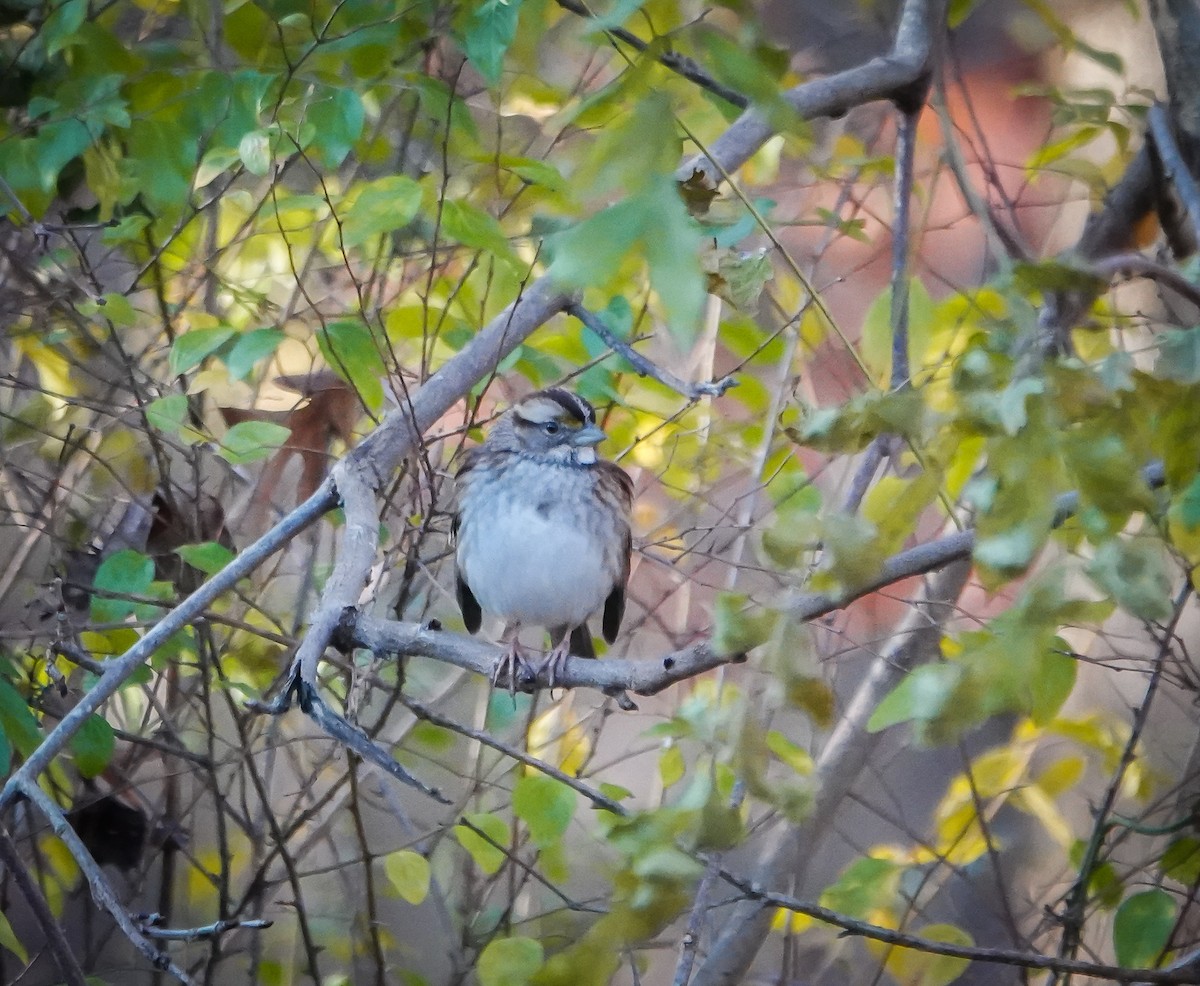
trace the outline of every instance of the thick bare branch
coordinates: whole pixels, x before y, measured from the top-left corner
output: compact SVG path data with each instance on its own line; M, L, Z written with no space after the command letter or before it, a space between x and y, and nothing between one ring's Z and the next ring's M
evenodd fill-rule
M784 97L800 118L837 117L856 107L878 100L892 100L903 106L910 104L913 89L923 91L930 73L935 37L944 22L944 0L905 0L894 42L889 53L859 66L796 86ZM764 115L752 109L745 112L716 139L706 153L697 154L683 164L676 174L684 181L699 170L713 186L742 166L776 132Z
M966 582L971 566L960 560L934 577L892 637L893 643L875 661L818 758L814 777L816 792L812 815L801 825L780 827L762 855L750 884L766 887L785 879L801 879L806 859L811 857L883 734L869 732L865 726L876 707L917 664L936 651L943 625L953 612L953 604ZM723 925L725 929L697 973L692 986L724 986L741 982L770 930L772 913L755 900L739 904Z

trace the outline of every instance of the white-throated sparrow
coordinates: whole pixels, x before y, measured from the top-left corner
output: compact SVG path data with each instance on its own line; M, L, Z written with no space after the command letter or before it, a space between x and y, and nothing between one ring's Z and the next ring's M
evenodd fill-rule
M501 640L508 648L493 670L494 684L506 676L513 691L521 674L532 671L521 653L517 635L524 624L547 628L553 646L543 666L552 688L567 656L595 657L586 619L603 606L602 631L607 642L615 639L625 610L625 591L630 569L632 481L618 465L597 458L595 446L606 437L589 402L556 387L536 393L516 403L489 431L483 444L467 452L457 474L459 508L451 529L456 552L457 597L468 631L479 631L483 610L506 621Z

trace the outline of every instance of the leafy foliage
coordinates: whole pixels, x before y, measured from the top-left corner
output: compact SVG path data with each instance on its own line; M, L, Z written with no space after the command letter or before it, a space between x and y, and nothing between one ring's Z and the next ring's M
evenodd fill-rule
M379 612L456 631L445 542L455 457L512 395L564 382L592 402L636 488L634 574L618 657L687 652L698 642L749 664L676 686L622 718L600 696L511 696L428 658L349 654L322 664L321 693L453 803L418 806L287 720L269 725L243 704L275 687L331 570L327 529L230 588L77 727L41 783L64 808L111 790L134 818L153 818L158 858L141 853L131 895L163 873L173 921L268 914L285 934L189 945L210 978L445 981L596 984L665 967L686 924L705 954L751 886L784 878L843 917L965 949L1017 928L1032 950L1154 966L1182 948L1200 868L1183 747L1156 694L1189 708L1197 686L1187 642L1200 540L1200 331L1172 298L1129 297L1085 256L1039 257L1026 245L1050 238L1026 204L1103 196L1133 157L1151 100L1142 90L1028 81L1015 88L1035 133L976 134L979 79L938 95L951 127L917 131L916 220L902 229L888 202L902 162L887 128L809 126L787 94L802 62L747 4L720 3L701 18L666 0L623 0L593 9L536 0L475 0L451 6L285 1L209 6L66 2L5 7L0 164L5 229L0 391L0 510L0 769L8 774L34 753L107 665L319 485L336 459L415 393L539 278L573 294L617 339L689 383L733 375L735 389L689 400L574 318L556 317L466 384L380 503L381 563L369 594ZM794 913L775 923L792 949L847 949L857 981L950 984L969 962L927 947L833 942L828 924ZM945 604L920 603L921 632L894 633L918 596L916 555L970 532L971 582ZM64 841L12 828L55 916L87 893ZM1127 62L1044 1L1023 6L1058 47L1119 76ZM870 777L852 795L887 834L821 841L827 826L847 824L835 758L853 742ZM997 925L954 907L1010 863L1032 888ZM740 133L735 102L772 135L729 175L679 168L697 150L719 160ZM795 873L768 872L767 833L811 833ZM24 966L40 960L22 922L0 916L0 946ZM908 252L890 284L874 276L891 240ZM983 4L954 0L948 29L982 15ZM1048 323L1075 305L1082 313L1047 343ZM127 967L71 928L81 953ZM959 168L967 144L1004 159ZM979 181L987 187L946 204L943 188ZM1021 856L1008 831L1037 840L1037 860ZM1134 677L1149 690L1098 707ZM859 702L899 666L887 695Z

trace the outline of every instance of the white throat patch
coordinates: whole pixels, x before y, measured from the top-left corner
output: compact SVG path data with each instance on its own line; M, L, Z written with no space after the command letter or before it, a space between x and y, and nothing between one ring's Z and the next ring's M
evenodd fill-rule
M588 465L596 464L597 458L595 447L588 446L577 449L575 455L576 461L581 464Z

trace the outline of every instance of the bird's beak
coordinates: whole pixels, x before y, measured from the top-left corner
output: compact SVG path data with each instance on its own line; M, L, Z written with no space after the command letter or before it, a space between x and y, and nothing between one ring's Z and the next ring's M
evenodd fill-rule
M607 437L604 431L595 424L585 426L571 436L570 443L573 446L582 448L596 446Z

